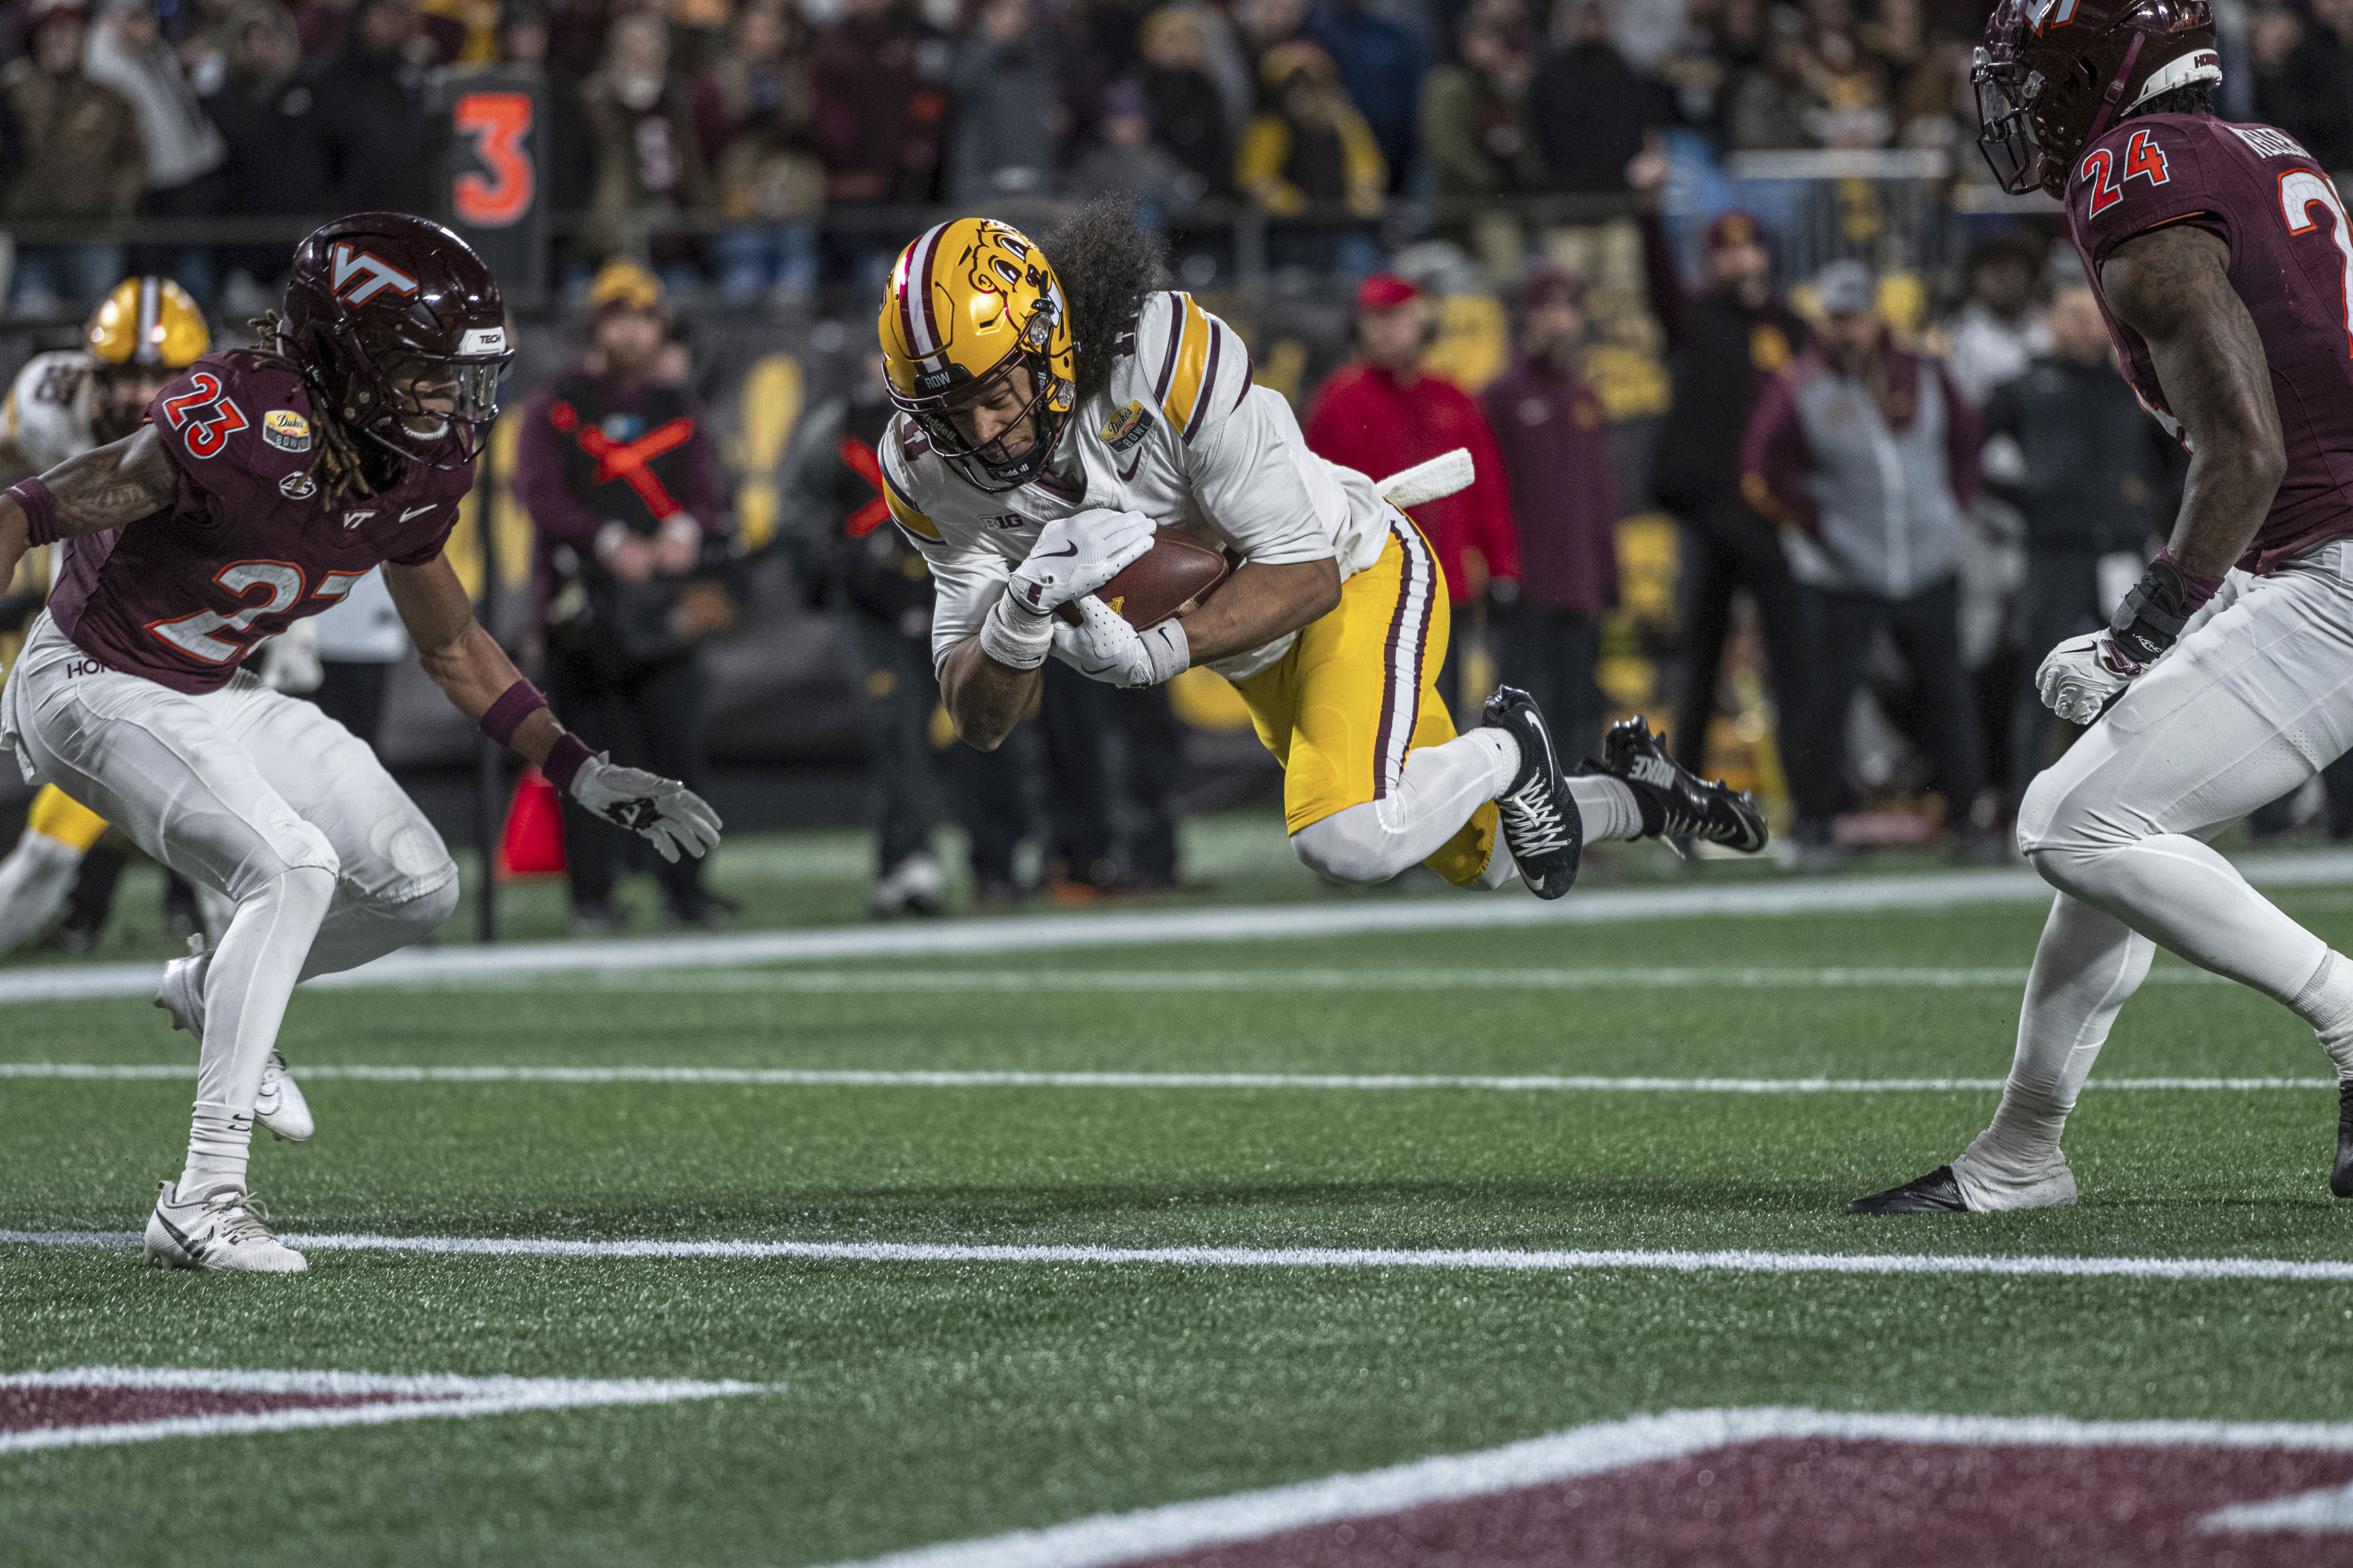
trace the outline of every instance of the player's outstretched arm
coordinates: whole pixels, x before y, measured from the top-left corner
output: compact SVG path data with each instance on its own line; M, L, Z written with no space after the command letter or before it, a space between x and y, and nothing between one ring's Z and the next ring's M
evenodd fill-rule
M22 555L30 546L102 532L152 514L172 502L177 486L177 470L153 426L147 426L123 439L75 457L0 495L0 584L10 580Z
M2261 527L2287 465L2265 354L2256 325L2229 280L2230 252L2221 238L2185 224L2172 224L2128 238L2102 266L2101 285L2111 310L2146 342L2162 388L2191 450L2183 499L2167 547L2123 601L2106 631L2065 640L2045 657L2036 674L2036 688L2046 706L2068 724L2089 725L2118 700L2127 686L2173 645Z
M2184 574L2220 578L2242 555L2264 520L2287 464L2265 353L2255 323L2229 280L2230 251L2224 240L2203 229L2177 223L2139 235L2118 247L2101 269L2105 295L2114 312L2145 340L2170 408L2185 430L2191 454L2180 508L2167 552Z
M542 768L552 783L592 811L649 839L665 858L676 862L682 853L700 858L717 844L722 823L709 805L682 784L639 770L616 766L561 726L534 685L523 679L498 643L476 620L469 595L445 555L422 565L385 564L385 584L419 654L420 663L455 706L476 721L484 732Z
M1323 616L1339 605L1342 582L1335 557L1315 561L1284 563L1250 563L1243 565L1194 610L1182 618L1192 664L1203 665L1263 646Z

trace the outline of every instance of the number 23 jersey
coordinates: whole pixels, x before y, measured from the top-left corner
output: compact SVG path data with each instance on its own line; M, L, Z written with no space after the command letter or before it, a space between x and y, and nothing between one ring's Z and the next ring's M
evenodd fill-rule
M399 485L379 494L328 505L310 472L315 437L307 393L298 374L250 353L232 351L202 357L153 400L148 416L179 475L171 504L108 533L70 541L49 608L58 626L78 647L110 667L192 695L225 686L253 647L299 620L324 613L380 563L423 565L438 556L471 482L471 466L444 470L410 463Z
M2230 247L2229 278L2263 342L2288 465L2269 512L2239 566L2261 574L2322 541L2353 533L2353 238L2339 195L2321 167L2292 137L2274 128L2194 115L2155 114L2127 119L2103 135L2076 163L2064 198L2072 233L2132 385L2145 406L2187 447L2144 340L2108 309L2098 270L2121 243L2154 228L2185 221L2213 233Z

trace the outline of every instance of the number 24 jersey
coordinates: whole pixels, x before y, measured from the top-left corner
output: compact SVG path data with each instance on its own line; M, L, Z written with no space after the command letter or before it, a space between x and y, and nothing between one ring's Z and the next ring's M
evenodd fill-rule
M2183 437L2144 340L2108 310L2099 269L2121 243L2154 228L2185 221L2219 236L2231 248L2229 281L2247 309L2266 354L2288 465L2268 514L2239 566L2261 574L2322 541L2353 533L2353 237L2340 195L2320 165L2291 137L2276 129L2197 115L2156 114L2126 119L2093 143L2073 171L2064 198L2073 236L2131 384L2143 404L2177 439Z
M471 482L471 465L444 470L411 463L398 485L380 494L328 504L310 472L315 437L307 393L299 375L252 353L234 351L206 355L160 393L149 409L149 418L178 472L176 494L167 507L109 532L71 541L49 605L58 627L81 649L110 667L195 695L227 683L253 647L299 620L325 612L380 563L423 565L438 556Z

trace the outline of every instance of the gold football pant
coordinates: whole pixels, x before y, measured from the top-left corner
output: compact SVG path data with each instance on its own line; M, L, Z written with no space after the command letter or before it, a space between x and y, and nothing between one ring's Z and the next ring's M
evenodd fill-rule
M1396 514L1389 539L1376 564L1345 582L1338 607L1302 629L1294 646L1274 665L1237 683L1260 738L1285 769L1286 830L1293 834L1345 809L1386 797L1397 787L1410 752L1451 742L1457 734L1435 684L1450 637L1450 610L1444 576L1425 539L1402 514ZM1495 849L1498 813L1493 801L1480 806L1456 835L1423 862L1451 882L1466 888L1480 881Z

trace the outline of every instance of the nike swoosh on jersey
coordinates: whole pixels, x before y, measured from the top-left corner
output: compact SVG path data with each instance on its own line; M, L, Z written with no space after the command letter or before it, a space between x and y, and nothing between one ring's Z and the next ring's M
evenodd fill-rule
M1131 482L1141 463L1143 453L1139 450L1125 469L1122 470L1119 476L1123 483Z
M428 503L422 506L405 510L401 512L399 521L405 522L416 517L434 510L438 503Z

